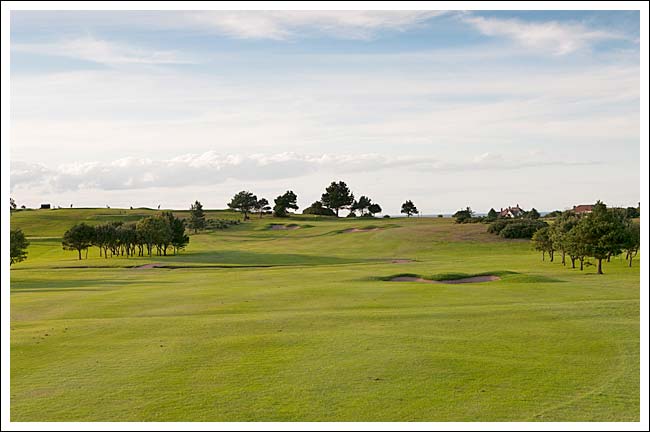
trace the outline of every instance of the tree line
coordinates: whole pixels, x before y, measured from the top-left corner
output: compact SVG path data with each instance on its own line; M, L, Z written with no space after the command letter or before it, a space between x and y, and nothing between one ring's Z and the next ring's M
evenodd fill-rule
M561 253L561 263L566 266L566 256L571 260L571 268L576 268L576 261L580 262L580 270L583 270L585 259L591 257L597 261L597 274L603 274L602 267L603 261L609 262L611 257L620 255L625 251L625 258L631 268L634 257L638 254L640 246L640 224L632 220L629 212L625 209L608 209L604 203L598 201L594 206L591 213L581 215L569 210L558 215L553 224L541 228L532 235L532 243L535 249L542 252L542 261L548 253L550 263L554 261L555 253Z
M189 237L185 233L185 221L175 216L169 211L165 211L161 214L145 217L134 223L112 222L93 226L82 222L74 225L64 233L62 240L63 250L74 250L78 252L78 257L81 261L83 251L87 259L88 249L92 246L98 247L101 256L107 258L115 256L152 256L153 254L166 256L170 250L175 254L184 249L189 242Z

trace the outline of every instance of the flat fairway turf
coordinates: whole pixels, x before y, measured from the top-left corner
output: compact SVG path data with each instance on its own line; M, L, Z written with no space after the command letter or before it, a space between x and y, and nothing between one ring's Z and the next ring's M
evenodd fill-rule
M107 209L65 209L13 212L12 229L21 228L31 241L27 260L11 267L11 421L639 421L639 260L630 269L619 256L604 264L604 275L597 275L594 265L582 271L543 261L527 241L504 240L487 233L484 224L458 225L448 218L336 219L302 217L257 219L223 230L192 235L188 249L177 256L136 258L100 258L97 248L91 248L87 260L77 260L76 252L62 251L60 237L75 222L131 221L154 211ZM390 276L407 275L444 280L444 274L497 275L500 280L479 283L441 284L390 281ZM231 212L208 212L208 217L236 218ZM297 224L299 228L280 229L270 224Z

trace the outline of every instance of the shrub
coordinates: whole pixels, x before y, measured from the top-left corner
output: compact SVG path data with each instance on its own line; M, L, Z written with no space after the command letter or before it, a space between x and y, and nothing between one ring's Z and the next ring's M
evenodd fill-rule
M502 229L500 230L499 235L504 238L515 239L531 239L536 231L549 225L545 222L534 219L527 219L525 220L516 220L509 223Z

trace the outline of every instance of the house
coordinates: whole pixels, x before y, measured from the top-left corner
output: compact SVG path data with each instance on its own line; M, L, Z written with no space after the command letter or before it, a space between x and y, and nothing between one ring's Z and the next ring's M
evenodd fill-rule
M502 207L498 217L505 218L516 218L520 217L524 215L524 210L520 208L518 204L514 207L503 208Z
M584 214L591 213L593 210L594 205L579 205L573 207L573 212L577 214Z
M49 204L41 204L40 207L40 209L50 209L51 207L51 205Z

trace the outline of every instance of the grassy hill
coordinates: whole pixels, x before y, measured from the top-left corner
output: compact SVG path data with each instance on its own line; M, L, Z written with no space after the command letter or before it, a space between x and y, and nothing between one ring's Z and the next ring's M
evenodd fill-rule
M76 222L131 221L156 212L148 209L63 209L13 212L11 228L21 228L31 241L27 260L11 267L11 419L15 421L425 421L639 421L639 266L627 268L624 260L614 257L599 277L592 266L582 272L546 262L524 241L503 240L486 232L483 224L457 225L447 218L336 219L307 216L256 219L227 229L193 235L186 251L173 257L103 258L92 248L88 260L77 260L76 253L61 250L61 234ZM389 281L392 275L408 274L429 277L456 274L498 274L502 280L473 284L431 284ZM240 217L229 211L208 211L208 217L226 219ZM298 225L298 229L275 229L271 225ZM167 268L137 268L149 263Z

